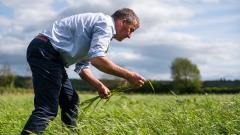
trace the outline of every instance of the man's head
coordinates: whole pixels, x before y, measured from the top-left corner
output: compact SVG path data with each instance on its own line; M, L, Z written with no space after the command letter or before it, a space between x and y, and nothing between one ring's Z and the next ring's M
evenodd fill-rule
M121 41L126 38L130 38L132 33L133 32L138 28L139 28L140 25L138 16L134 13L134 11L128 8L118 9L115 13L112 14L113 19L114 17L116 31L116 35L114 35L114 38L119 41Z

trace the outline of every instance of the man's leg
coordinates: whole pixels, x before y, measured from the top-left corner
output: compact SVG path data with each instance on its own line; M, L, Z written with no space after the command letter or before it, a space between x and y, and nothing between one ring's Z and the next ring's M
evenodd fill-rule
M29 132L40 134L44 131L47 126L49 121L56 117L58 109L59 97L60 90L61 86L62 74L63 66L57 62L55 57L54 51L49 48L50 44L47 44L38 39L34 39L29 46L27 52L27 59L32 71L34 91L35 96L34 99L34 106L35 108L27 122L21 134L23 135L25 134L29 134Z
M59 98L59 102L61 109L61 118L64 124L69 127L75 127L76 125L78 113L79 102L79 98L77 93L75 89L72 86L70 80L69 80L67 75L66 72L63 73L62 86Z

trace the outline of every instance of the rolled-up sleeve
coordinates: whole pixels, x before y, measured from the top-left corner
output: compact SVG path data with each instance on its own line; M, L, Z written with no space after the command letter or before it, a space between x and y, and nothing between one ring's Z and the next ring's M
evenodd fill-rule
M95 57L97 57L106 56L107 50L108 52L109 45L114 33L112 24L111 26L110 23L112 23L108 20L105 20L106 18L105 19L103 18L102 20L97 22L94 24L92 32L93 32L92 36L89 50L87 54L87 59L83 60L79 62L75 65L75 69L74 71L79 74L80 72L81 74L81 70L85 68L89 68L90 66L90 60Z
M93 34L91 43L89 52L88 53L88 57L89 59L100 56L105 56L107 52L109 45L113 35L112 32L112 28L108 25L107 25L106 21L103 21L96 23L94 27L94 32Z
M82 62L78 62L75 66L75 67L74 71L79 74L80 73L82 69L89 68L90 66L90 62L88 61L80 61Z

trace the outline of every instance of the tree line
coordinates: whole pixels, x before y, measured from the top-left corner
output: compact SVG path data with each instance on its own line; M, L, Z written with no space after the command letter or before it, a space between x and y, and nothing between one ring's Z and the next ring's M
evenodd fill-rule
M231 81L222 79L213 81L202 81L200 71L196 64L192 63L189 59L185 58L177 58L172 62L171 67L171 74L172 80L170 81L150 80L154 88L156 93L173 93L177 94L196 93L240 93L240 80ZM0 70L0 87L1 87L0 91L4 91L3 87L12 88L23 88L32 89L32 77L15 76L11 71L11 66L5 63ZM125 81L120 79L110 80L106 79L102 79L103 83L107 85L111 89L121 88L122 89L132 87ZM93 91L93 88L89 85L85 81L77 79L71 79L72 84L77 90L82 91ZM151 90L150 86L147 82L143 87L139 88L132 88L131 92L136 93L134 92L141 93L151 93L150 88Z

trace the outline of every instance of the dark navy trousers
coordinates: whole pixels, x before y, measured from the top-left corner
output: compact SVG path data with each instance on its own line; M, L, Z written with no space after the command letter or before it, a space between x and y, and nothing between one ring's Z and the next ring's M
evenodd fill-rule
M61 119L66 126L73 127L76 125L77 116L78 114L79 98L74 88L73 88L62 63L59 53L53 48L50 42L47 42L40 39L35 38L31 42L28 47L27 52L27 60L30 66L32 72L34 92L35 95L34 100L34 105L35 109L34 109L25 126L21 134L23 135L31 133L42 134L45 129L50 121L54 119L57 115L58 109L58 105L60 105L61 111Z

